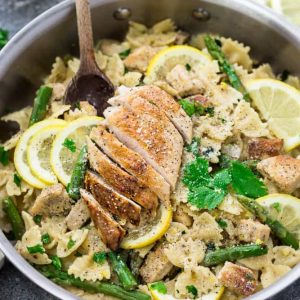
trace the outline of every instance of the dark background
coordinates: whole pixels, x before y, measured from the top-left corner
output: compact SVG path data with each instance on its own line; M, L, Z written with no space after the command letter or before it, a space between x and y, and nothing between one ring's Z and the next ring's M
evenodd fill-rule
M10 37L14 34L21 28L35 17L50 7L62 1L63 0L0 0L0 27L7 29L10 33ZM6 299L9 300L39 300L41 299L54 300L58 299L45 292L34 284L15 268L10 262L6 261L4 266L0 271L0 300ZM300 279L292 285L270 300L300 300Z

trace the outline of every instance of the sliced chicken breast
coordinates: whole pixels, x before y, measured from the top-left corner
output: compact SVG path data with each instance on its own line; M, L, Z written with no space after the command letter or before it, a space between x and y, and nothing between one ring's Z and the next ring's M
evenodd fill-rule
M183 147L183 141L181 136L174 126L162 112L155 106L145 100L145 99L136 97L130 102L131 109L123 107L110 107L104 111L107 123L112 132L116 135L118 139L131 149L139 153L155 170L161 174L170 185L172 189L175 189L176 182L178 177Z
M86 188L90 191L96 200L100 203L102 207L106 209L113 215L123 220L127 220L134 225L138 225L140 221L141 207L131 200L124 196L120 194L116 191L110 186L99 176L92 172L88 170L85 176L85 184Z
M98 126L93 128L90 134L90 138L113 160L129 173L136 177L144 184L150 188L161 200L165 201L169 201L170 195L170 187L163 177L158 173L143 159L141 155L130 149L120 142L114 135L110 133L102 126Z
M121 241L125 234L124 230L112 217L109 213L105 211L102 207L94 198L90 193L83 189L82 188L80 192L82 198L87 205L90 212L91 218L102 240L109 248L113 250L117 250Z
M156 194L154 193L146 186L139 180L134 176L129 174L122 169L116 164L112 161L92 142L90 138L87 139L88 152L90 167L102 176L106 182L112 186L115 190L129 198L135 201L146 209L155 210L158 204L158 200Z
M109 100L109 103L113 105L123 105L128 102L129 99L137 97L141 97L158 107L161 111L165 113L170 120L181 134L186 142L187 144L191 143L192 137L192 122L191 118L187 115L180 105L175 101L173 97L163 90L156 86L152 85L148 85L146 86L136 87L134 88L121 90L121 92L119 96L114 97Z

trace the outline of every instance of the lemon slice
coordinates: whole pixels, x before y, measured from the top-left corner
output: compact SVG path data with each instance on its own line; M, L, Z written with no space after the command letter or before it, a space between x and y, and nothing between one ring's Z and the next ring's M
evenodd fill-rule
M75 120L71 122L60 131L57 135L53 142L51 150L50 159L50 163L53 171L61 183L62 183L66 186L70 181L71 176L76 160L81 149L86 142L86 136L88 136L92 127L100 124L103 122L103 118L94 116L87 116ZM71 148L65 147L66 141L70 141L73 147Z
M300 91L293 87L280 81L272 79L257 79L255 80L251 80L245 83L245 86L249 93L252 99L254 104L261 114L261 115L268 123L270 130L278 137L284 139L284 147L287 152L300 145Z
M271 194L257 199L258 202L269 210L272 216L279 221L292 233L293 233L300 242L300 199L286 194Z
M297 25L300 25L300 1L298 0L271 0L270 3L271 8L277 12L286 16L289 20Z
M225 289L222 285L221 287L218 287L213 291L206 295L201 296L195 299L200 300L219 300L223 294ZM180 300L168 294L164 294L155 289L152 288L152 284L148 284L148 288L153 299L156 300ZM186 299L184 300L188 300L190 299Z
M198 68L211 62L211 58L206 54L196 48L190 46L184 45L178 45L169 47L158 52L151 60L147 68L145 82L147 83L151 83L155 81L165 79L167 73L173 69L176 65L180 64L185 66L189 65L192 69L194 68Z
M47 184L35 176L32 172L29 166L27 159L27 148L29 144L30 139L39 131L49 126L57 126L65 124L65 121L58 119L52 119L50 120L45 120L37 123L28 128L22 135L15 149L14 156L14 164L17 171L24 181L36 188L41 189L46 188Z
M165 234L169 227L171 223L172 219L172 207L167 207L162 203L159 208L156 216L151 222L129 231L127 235L123 240L120 246L125 249L133 249L142 248L147 246L153 243L159 239Z
M40 130L30 139L29 144L27 148L27 160L31 170L33 174L41 180L49 185L53 185L53 184L57 183L57 178L53 172L50 163L50 152L52 145L52 143L55 137L65 126L67 123L66 121L65 124L57 125L51 125L44 128Z

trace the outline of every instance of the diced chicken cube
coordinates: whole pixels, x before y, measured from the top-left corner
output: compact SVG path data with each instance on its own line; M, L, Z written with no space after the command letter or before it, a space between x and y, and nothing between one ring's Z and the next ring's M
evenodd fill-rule
M283 145L283 140L281 139L277 139L255 138L251 138L247 140L246 149L246 158L251 159L264 159L275 156L280 155Z
M125 58L124 63L127 68L131 70L137 70L141 72L145 72L151 59L160 49L161 48L154 48L150 46L146 45L147 46L143 46L136 49Z
M163 250L163 245L159 245L155 250L150 252L146 258L146 259L140 270L140 274L145 282L149 283L161 280L162 279L170 272L173 267L172 263L169 261Z
M248 296L254 293L256 289L257 285L257 281L256 281L254 272L248 268L237 265L230 262L226 262L224 266L219 273L217 277L220 283L229 289L235 292L244 296Z
M258 163L257 168L260 173L266 177L271 181L275 183L282 192L291 193L296 189L300 187L300 160L294 158L289 156L283 155L279 155L277 156L265 159Z
M86 222L90 217L90 214L87 206L85 202L81 199L80 198L72 208L70 212L66 218L66 222L67 226L70 230L75 230L81 228Z
M55 216L62 215L67 215L71 209L71 200L62 184L57 184L46 188L42 190L41 194L37 197L33 205L30 209L30 213L33 215Z
M266 225L260 223L260 222L252 220L253 219L243 219L237 224L236 231L238 239L242 241L249 242L254 242L261 241L265 242L268 240L270 233L270 228Z

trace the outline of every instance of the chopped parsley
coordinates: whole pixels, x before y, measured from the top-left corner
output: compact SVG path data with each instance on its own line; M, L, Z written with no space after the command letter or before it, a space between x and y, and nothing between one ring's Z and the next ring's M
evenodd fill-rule
M36 215L33 217L33 221L38 225L42 224L41 223L42 217L41 215Z
M278 213L281 211L281 204L278 202L276 202L271 205Z
M0 29L0 49L1 49L7 44L8 40L8 31L1 28Z
M189 71L191 70L191 68L190 64L187 63L185 66L186 70Z
M210 210L216 208L223 200L228 193L228 187L231 186L237 194L246 196L252 198L257 198L267 194L267 189L263 182L258 179L250 169L242 163L237 161L232 161L229 166L213 174L209 174L209 164L207 160L202 157L197 156L195 160L185 166L184 169L183 183L189 188L188 197L188 202L200 209L206 209Z
M208 107L204 108L204 110L205 114L207 114L211 117L215 116L214 115L214 107Z
M151 284L150 288L153 290L155 290L161 294L167 294L167 289L164 283L160 281L161 282L156 282Z
M102 251L104 252L98 252L94 253L93 257L93 261L100 265L104 263L106 259L106 252Z
M217 220L218 225L223 229L224 229L228 226L226 221L222 219L218 219L220 220Z
M199 115L204 115L208 114L210 117L214 116L214 107L204 107L200 102L190 99L187 98L179 100L179 103L187 114L188 116Z
M3 146L0 146L0 162L3 166L7 166L9 163L9 152L5 150Z
M16 185L20 188L21 188L21 178L20 177L16 172L13 177L13 180Z
M41 239L43 244L49 244L51 242L51 238L49 234L47 233L46 233L42 235Z
M193 295L194 300L198 295L198 291L197 288L193 285L189 285L185 287L187 288L186 289L188 292L189 293L192 295Z
M27 247L28 252L31 254L41 253L41 254L45 253L45 249L42 244L37 244L37 245L29 247Z
M75 245L75 241L73 240L71 239L73 238L70 238L67 244L67 248L70 249Z
M199 154L200 138L196 137L193 137L192 142L189 144L185 146L186 150L189 152L194 153L192 154L197 155Z
M74 153L75 151L76 153L76 147L75 142L71 139L66 138L63 143L63 146L67 148L69 150Z
M131 52L131 51L130 47L129 49L127 49L119 53L119 55L121 59L125 59Z
M51 257L52 262L52 266L53 265L55 269L60 271L62 268L62 264L60 258L57 256L55 255Z

